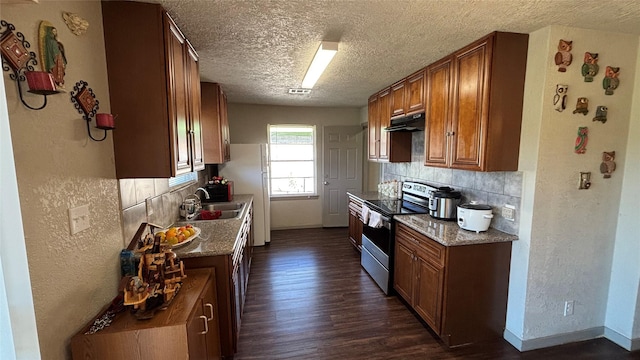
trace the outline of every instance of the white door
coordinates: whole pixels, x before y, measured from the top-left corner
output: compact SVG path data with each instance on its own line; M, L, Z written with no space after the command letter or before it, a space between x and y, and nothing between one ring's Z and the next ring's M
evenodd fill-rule
M362 137L363 131L360 126L324 126L323 131L323 207L322 223L324 227L348 227L348 205L347 192L361 192L362 186Z

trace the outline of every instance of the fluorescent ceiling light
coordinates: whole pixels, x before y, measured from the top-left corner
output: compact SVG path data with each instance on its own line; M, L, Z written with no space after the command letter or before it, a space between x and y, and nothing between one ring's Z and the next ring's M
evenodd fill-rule
M303 88L312 89L315 84L330 62L338 50L338 42L322 41L308 69L301 86Z

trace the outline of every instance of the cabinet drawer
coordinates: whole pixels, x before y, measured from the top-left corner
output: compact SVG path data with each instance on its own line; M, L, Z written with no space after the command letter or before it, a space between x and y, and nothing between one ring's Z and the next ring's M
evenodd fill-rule
M396 229L396 236L401 237L413 244L421 251L424 258L432 263L444 268L446 252L446 247L443 246L403 224L399 223Z

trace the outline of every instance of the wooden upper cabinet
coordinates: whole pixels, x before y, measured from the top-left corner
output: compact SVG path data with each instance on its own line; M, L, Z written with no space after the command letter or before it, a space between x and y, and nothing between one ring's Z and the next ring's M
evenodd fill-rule
M379 118L378 123L379 140L378 159L381 160L389 160L390 148L390 133L384 130L386 128L390 126L390 118L392 97L392 93L390 89L385 89L378 94L378 114Z
M199 59L197 54L189 42L187 40L187 48L188 52L187 61L188 74L189 78L190 120L191 128L190 126L191 156L194 170L199 170L204 168L204 155L201 110L201 91L199 71Z
M405 102L405 114L409 115L422 112L425 110L425 69L421 69L421 70L409 76L406 81Z
M422 69L417 72L391 86L391 90L392 94L391 99L391 108L390 112L391 118L401 117L410 115L424 111L425 105L425 69Z
M399 117L404 116L405 112L406 86L406 79L404 79L392 85L391 88L390 117Z
M102 10L111 113L118 116L113 136L117 178L165 178L205 168L200 156L203 149L196 149L200 141L194 137L198 130L198 110L199 88L191 86L198 75L197 56L173 21L160 5L147 3L120 1L104 1L102 5Z
M407 132L388 132L384 130L390 125L391 104L393 100L391 88L387 88L369 98L368 113L368 157L370 161L389 162L411 162L411 133Z
M426 105L425 114L425 165L436 166L448 166L448 128L451 117L450 102L452 66L452 62L451 58L446 58L427 67L426 72L426 95L429 100Z
M201 83L202 101L202 122L204 149L204 159L206 164L219 164L224 163L230 160L230 149L229 130L227 112L227 100L222 88L218 83Z
M511 33L494 32L447 57L427 67L427 92L425 144L425 165L477 171L517 171L524 85L528 40L528 35Z
M371 160L378 160L379 139L380 135L379 128L378 103L378 95L376 94L369 98L368 105L368 158Z

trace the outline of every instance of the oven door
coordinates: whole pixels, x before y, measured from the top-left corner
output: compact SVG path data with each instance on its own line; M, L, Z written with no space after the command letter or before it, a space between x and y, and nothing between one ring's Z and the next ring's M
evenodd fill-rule
M393 245L391 239L391 226L390 219L384 218L382 228L374 228L364 225L362 239L362 244L361 265L378 285L384 293L388 295L391 287L390 264L391 246Z

